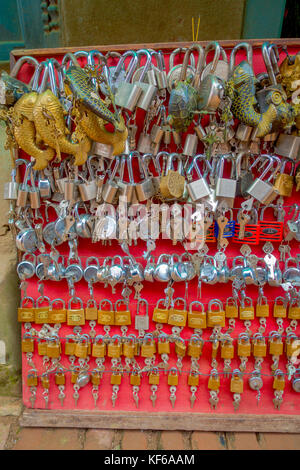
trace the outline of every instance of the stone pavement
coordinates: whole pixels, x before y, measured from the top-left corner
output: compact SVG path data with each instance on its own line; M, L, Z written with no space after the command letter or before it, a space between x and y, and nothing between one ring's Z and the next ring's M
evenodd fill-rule
M50 428L25 428L20 426L19 419L22 409L22 404L20 398L8 397L0 397L0 450L147 450L272 450L300 450L300 434L258 433L228 433L203 432L163 431L114 430L94 429Z

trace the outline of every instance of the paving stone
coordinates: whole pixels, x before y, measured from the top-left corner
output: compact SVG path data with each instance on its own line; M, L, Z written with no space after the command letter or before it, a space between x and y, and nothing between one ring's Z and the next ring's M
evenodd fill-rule
M185 442L184 435L182 432L176 431L162 431L161 434L161 444L163 449L166 450L186 450L187 446Z
M261 448L257 440L256 433L247 432L233 433L227 432L226 435L229 450L260 450Z
M258 437L258 441L260 446L263 450L300 450L300 434L286 433L259 433Z
M194 431L192 435L192 450L226 450L227 446L226 445L226 439L224 433Z
M122 440L121 445L122 450L147 450L147 436L145 432L143 431L129 430L125 430L123 436Z
M88 429L86 433L85 441L84 446L84 450L109 450L113 448L113 444L115 432L111 430L99 429Z
M16 445L12 448L15 450L79 450L82 448L79 437L79 429L61 428L21 428L17 438Z

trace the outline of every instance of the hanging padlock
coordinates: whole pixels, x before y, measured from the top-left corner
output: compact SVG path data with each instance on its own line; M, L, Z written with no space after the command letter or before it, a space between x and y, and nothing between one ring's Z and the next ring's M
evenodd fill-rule
M60 341L58 337L57 337L54 336L47 339L47 355L49 358L58 359L61 353L61 345Z
M207 324L206 317L206 313L204 307L204 305L199 301L194 301L190 303L189 308L187 321L188 323L188 327L195 329L205 329ZM200 306L201 311L195 310L194 311L194 306Z
M111 301L107 299L102 299L99 304L98 317L98 324L111 326L115 324L115 313L112 302ZM104 310L103 306L108 303L109 308Z
M212 41L206 48L205 51L204 62L203 66L204 68L201 75L201 80L203 80L208 74L212 74L225 82L227 81L229 73L229 65L227 56L225 51L216 41ZM207 64L207 55L210 50L215 50L215 54L212 62ZM220 54L223 57L220 60ZM218 44L220 48L218 48Z
M75 335L70 335L66 336L64 353L69 356L73 356L75 355L76 341Z
M53 324L58 324L65 323L67 320L67 311L66 309L64 300L58 298L53 300L50 304L49 316L48 323ZM56 304L60 304L60 308L54 308L55 303Z
M187 351L187 355L198 360L201 357L203 349L204 342L202 338L198 335L194 334L195 335L192 335L189 342L188 343Z
M82 335L76 340L75 353L74 355L78 358L82 359L86 359L88 357L89 349L89 340L87 336L88 335Z
M224 178L223 173L224 172L225 156L221 156L218 162L217 177L215 191L215 195L216 199L220 202L225 201L229 208L233 208L235 196L236 196L236 189L237 183L236 179L228 178ZM233 157L230 153L229 158L233 167L235 164Z
M139 344L136 337L133 335L129 335L126 339L123 344L123 354L125 358L133 359L134 357L139 355Z
M214 299L209 301L208 305L207 316L207 327L213 328L216 327L224 327L225 325L225 312L223 307L223 303L218 299ZM217 307L216 309L214 308Z
M157 323L161 323L163 324L168 323L169 312L169 308L167 307L166 306L166 300L164 299L159 299L157 302L156 306L153 310L152 321Z
M171 53L169 59L169 71L167 75L167 84L168 92L170 93L176 84L184 74L184 78L191 75L193 77L195 73L195 59L193 54L191 51L187 56L187 62L186 69L183 73L183 62L179 62L179 64L174 66L174 60L176 56L180 54L180 52L187 52L187 48L175 48Z
M113 204L117 197L119 189L119 187L116 181L115 181L118 168L120 163L120 159L119 157L115 157L114 162L114 167L113 171L110 176L110 177L103 187L102 194L103 201L109 204Z
M252 347L253 351L253 355L255 358L262 359L267 356L267 347L265 339L260 333L255 333L253 336Z
M139 331L147 331L149 328L149 319L148 308L148 304L147 300L143 299L138 299L137 305L137 309L135 317L135 329ZM140 313L141 307L143 304L145 307L145 315L141 315Z
M93 156L89 156L86 162L87 167L89 175L88 174L88 179L84 179L81 174L80 177L84 182L79 184L78 187L79 193L82 200L83 201L90 201L96 199L97 193L97 183L91 163L91 159L95 157L92 155Z
M202 160L206 158L205 155L201 155L199 154L193 158L192 162L186 173L187 173L187 189L192 202L199 202L202 198L207 199L212 193L210 188L206 180L202 174L199 168L198 164L199 160ZM198 180L192 181L193 177L193 169L195 169L198 176Z
M250 321L254 320L255 316L255 313L252 299L249 297L243 297L242 301L241 299L241 304L239 308L239 316L240 320L246 321Z
M35 318L35 303L33 298L31 297L25 296L21 301L20 307L18 307L18 322L24 322L29 323L34 322ZM27 307L27 306L30 301L32 305L31 307Z
M35 315L35 323L38 324L49 323L49 319L50 303L51 303L50 298L45 296L42 296L37 298L36 302ZM40 304L46 302L47 302L47 306L40 306Z
M92 357L99 358L104 358L106 354L106 344L104 341L104 337L100 335L97 335L93 340L91 353Z
M266 205L271 203L279 194L279 193L270 182L278 170L278 166L272 171L274 160L271 156L265 154L259 156L250 167L249 170L250 171L254 168L261 159L267 159L269 162L260 177L255 180L246 191L247 194L256 199L262 204ZM271 173L268 179L264 181L264 179L271 169Z
M33 336L28 332L25 332L22 338L21 345L21 351L24 353L34 353L34 349L35 344Z
M282 132L278 137L274 150L275 154L287 158L297 163L300 159L300 136L287 134Z
M23 182L19 185L18 190L18 194L16 204L17 207L26 207L28 200L30 188L28 184L29 179L31 174L33 164L35 164L33 162L29 162L26 166L26 170L24 176Z
M267 300L266 296L260 296L259 295L258 300L256 307L256 317L259 318L268 318L270 313L270 307Z
M121 339L119 335L113 335L111 339L107 345L107 356L113 359L116 359L121 357L122 353L122 346Z
M281 242L283 238L283 222L279 220L267 222L264 219L265 210L270 207L271 208L276 209L276 205L268 204L261 209L261 213L259 223L259 241Z
M279 296L275 298L273 309L273 317L276 318L286 318L287 316L287 309L286 302L284 298L284 297Z
M153 338L153 335L148 333L142 338L140 352L141 357L147 358L151 358L155 355L156 351L156 344Z
M138 98L137 107L147 111L152 101L155 97L158 91L157 87L150 83L146 83L144 79L146 75L150 70L152 62L152 56L150 52L146 49L141 49L136 52L139 58L142 54L146 56L146 62L139 77L136 71L132 78L132 83L139 86L141 88L142 92Z
M168 322L169 325L184 327L186 324L188 312L187 311L186 304L186 300L178 297L179 298L174 299L174 302L169 311ZM182 303L183 308L177 308L176 305Z
M115 323L113 324L120 326L127 326L131 325L131 313L129 309L129 306L127 301L123 299L121 299L116 301L114 308L115 314ZM121 310L118 307L122 305L126 308Z
M281 166L279 172L279 173L276 177L274 186L279 192L280 196L287 197L291 197L293 189L294 182L294 178L295 162L287 158L282 158L281 161ZM287 163L291 164L290 172L289 174L284 172L286 167Z
M224 95L224 84L223 80L217 75L220 73L220 69L223 68L222 74L223 73L229 74L224 69L223 64L225 63L224 59L220 63L219 59L221 52L225 59L226 55L222 50L219 44L215 41L211 41L206 47L204 52L205 54L205 61L209 50L214 50L215 51L213 60L206 69L203 70L199 90L199 102L198 109L209 113L213 113L217 110Z
M125 79L120 82L115 95L115 104L120 107L133 112L136 107L138 100L142 93L142 89L135 83L131 83L132 78L133 74L136 69L138 62L138 57L136 51L126 51L122 56L121 60L119 60L118 64L115 71L113 75L113 81L118 76L120 72L126 58L128 57L132 57L127 69ZM115 88L117 83L115 82Z
M96 321L98 318L98 310L96 300L92 298L88 299L85 309L85 320L90 321Z

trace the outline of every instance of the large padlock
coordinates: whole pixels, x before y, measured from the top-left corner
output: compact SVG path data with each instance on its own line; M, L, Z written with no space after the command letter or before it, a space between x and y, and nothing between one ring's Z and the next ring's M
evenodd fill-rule
M217 177L216 182L215 195L216 199L220 202L225 201L228 207L233 208L234 201L236 194L237 179L228 178L224 178L223 173L224 171L225 157L223 156L219 158L217 170ZM235 164L233 159L230 154L230 159L232 166Z
M168 306L167 308L165 304L166 300L164 299L159 299L157 302L156 306L153 310L152 321L157 323L161 323L163 324L168 323L169 311Z
M216 41L210 41L207 45L204 51L205 57L203 61L206 60L207 55L211 50L215 50L213 61L205 67L202 73L199 89L199 99L198 109L208 112L214 113L220 105L221 100L224 95L224 81L219 76L221 71L223 75L225 71L222 62L224 65L226 55L219 45ZM223 56L223 60L220 62L219 60L221 52ZM228 75L228 71L224 74Z
M205 329L207 324L206 317L206 311L205 313L204 305L199 301L194 301L190 303L189 308L187 321L188 325L190 328L199 329ZM195 310L194 311L194 306L200 306L201 311Z
M108 299L104 299L100 301L98 313L98 324L105 325L109 325L111 326L115 324L115 313L112 302ZM110 305L108 309L105 309L102 307L106 304Z
M145 331L149 329L149 319L148 308L148 304L147 300L143 299L138 299L137 305L137 309L135 317L135 329ZM141 306L144 305L145 307L145 314L143 315L140 314Z
M120 107L133 112L135 109L139 99L142 93L142 88L135 83L131 83L131 79L138 64L138 57L136 51L126 51L122 56L121 60L119 60L118 64L115 71L113 75L113 80L118 77L125 60L128 57L132 57L127 69L125 78L117 85L119 85L115 94L115 104ZM115 86L117 83L115 81Z
M169 311L168 322L169 325L184 327L186 324L188 312L187 311L186 304L186 300L182 298L175 298L174 303L171 307ZM182 304L182 308L176 308L176 305L181 303Z
M146 63L139 74L139 69L135 72L132 78L132 83L139 86L141 88L142 92L139 97L137 103L137 107L147 111L152 101L155 97L158 90L156 86L150 83L149 78L149 73L148 76L148 84L145 80L146 75L151 69L152 60L152 56L150 52L146 49L141 49L136 52L139 58L142 54L146 56Z
M223 305L221 301L217 299L213 299L208 303L207 318L207 327L213 328L216 327L224 327L225 325L225 312L223 308Z
M187 181L188 179L187 188L190 197L193 202L199 202L201 199L209 197L211 194L211 190L206 180L201 173L198 165L198 161L203 159L205 157L202 155L196 155L193 159L191 164L187 171ZM194 182L192 179L193 169L195 169L198 177Z
M284 134L285 133L279 134L275 147L274 153L292 160L296 162L300 160L300 137L296 135Z
M261 159L267 159L269 162L266 167L262 173L250 186L246 191L247 194L256 199L262 204L266 205L271 203L279 194L278 190L270 183L277 171L278 167L272 170L274 158L268 155L260 155L249 168L249 172L254 168ZM265 181L264 179L271 170L271 174Z
M35 316L35 323L38 324L48 323L49 322L49 318L50 304L51 302L49 297L44 296L40 296L36 301ZM40 306L40 304L46 302L48 304L44 306Z
M21 305L18 309L18 322L24 322L29 323L34 322L35 318L35 306L34 299L31 297L25 296L21 301ZM32 306L30 307L26 307L26 305L31 302Z
M52 301L50 305L49 316L49 318L48 323L53 324L58 324L65 323L67 320L67 310L65 307L65 303L63 299L57 298ZM60 303L60 308L54 308L55 304L56 305Z
M81 325L81 326L85 324L85 311L83 307L83 303L81 299L78 297L72 297L69 301L68 305L67 314L67 325L70 326ZM74 308L72 307L73 303L81 306L78 308Z
M201 81L209 74L211 74L225 82L227 81L229 73L229 65L227 56L225 51L215 40L207 46L204 52L205 53L204 58L203 70L201 76ZM215 50L213 61L207 64L207 55L211 50ZM223 57L220 60L220 54Z
M114 308L115 312L115 325L122 326L127 326L131 325L131 313L129 309L128 301L125 300L125 299L121 299L116 301ZM121 305L125 306L125 309L120 310L118 306L123 306Z

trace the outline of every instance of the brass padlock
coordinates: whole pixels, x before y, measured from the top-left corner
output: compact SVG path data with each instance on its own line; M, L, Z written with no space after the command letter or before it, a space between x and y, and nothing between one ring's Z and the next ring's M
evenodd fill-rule
M223 308L223 304L220 300L216 299L212 299L208 304L207 317L207 327L211 327L213 328L217 326L220 327L224 327L225 325L225 312ZM217 310L212 310L213 306L217 306Z
M232 393L236 393L239 394L243 393L243 380L241 371L239 369L235 369L232 373L232 377L230 383L230 390Z
M80 367L78 366L76 366L72 369L71 374L71 383L76 385L77 381L79 374Z
M41 384L42 388L47 389L51 388L50 387L50 380L48 374L44 373L46 374L42 374L41 379Z
M250 339L248 335L244 333L241 333L238 338L237 347L237 353L239 357L250 357L251 355L251 344Z
M96 369L91 372L91 382L93 386L99 386L101 381L102 376L101 372Z
M220 387L220 378L217 370L216 369L212 369L210 373L209 379L208 382L208 388L209 390L218 391Z
M166 167L166 172L165 170L166 175L161 177L160 184L159 188L162 195L167 198L177 198L177 199L181 198L184 192L185 184L185 178L182 173L183 169L182 161L178 153L173 153L169 155ZM175 157L179 159L178 167L176 171L172 167L173 160Z
M83 303L81 299L78 297L72 297L69 301L68 305L67 316L67 325L70 326L85 325L85 311L83 307ZM75 310L72 306L73 303L78 304L79 302L80 308L75 308Z
M59 357L61 353L61 345L60 341L58 337L49 337L47 341L47 356L50 358L59 358Z
M134 372L130 374L130 385L136 386L140 386L141 384L141 378L140 374L136 373L138 372Z
M122 354L122 346L121 339L119 335L114 335L111 339L107 346L107 356L111 358L120 358Z
M274 373L273 385L273 389L281 391L283 391L285 387L285 378L284 374L281 370L277 369Z
M259 333L255 333L253 337L252 346L253 344L253 356L256 358L262 358L266 357L267 353L267 346L265 340L265 338Z
M81 336L76 342L75 350L75 354L74 355L79 358L87 358L89 351L89 341L87 337L83 335L81 335Z
M148 379L149 385L159 385L159 382L160 376L158 368L153 368L149 374L149 375Z
M156 352L156 344L153 338L152 334L146 334L143 339L141 343L140 355L145 358L149 358L153 357Z
M28 332L23 335L23 336L21 344L21 348L22 352L27 353L33 353L34 351L34 341L33 336L29 333Z
M115 313L113 307L113 305L111 301L107 299L102 299L104 300L100 301L98 313L98 324L111 326L115 324ZM106 304L110 305L108 310L103 308L103 307Z
M43 338L38 338L38 354L41 356L46 356L47 354L47 341Z
M207 324L206 317L206 313L204 309L204 305L199 301L194 301L190 303L187 321L188 325L190 328L199 329L205 329ZM200 306L201 310L201 311L194 310L193 307L195 306Z
M95 300L96 299L89 299L87 302L87 304L85 310L85 320L90 321L96 321L98 318L98 311L97 304Z
M196 371L192 371L188 376L188 384L189 386L193 386L198 387L199 385L199 375Z
M131 325L131 313L128 307L128 303L125 299L121 299L116 301L114 309L115 311L115 325L122 326L127 326ZM119 308L117 308L121 305L125 305L126 309L127 310L119 310Z
M57 372L55 374L55 384L58 385L65 385L66 381L66 379L65 375L62 370L57 370Z
M233 359L234 355L234 346L232 340L232 338L228 337L226 337L221 343L221 358L224 359Z
M187 350L187 346L185 342L182 338L178 338L175 342L175 351L176 355L180 357L184 357L186 354Z
M138 355L139 353L139 345L134 335L129 335L125 342L123 344L123 356L131 359Z
M274 185L274 188L279 192L280 196L285 197L291 197L293 189L294 180L294 176L295 162L292 160L282 157L281 160L282 163L279 172L276 177ZM289 162L291 165L290 174L288 174L284 172L286 165Z
M202 354L203 346L204 342L202 338L198 335L192 335L188 344L187 351L187 355L194 358L199 359Z
M35 312L34 299L31 297L26 296L22 299L21 304L21 305L18 309L18 322L24 322L29 323L34 322L35 316ZM33 305L30 307L25 307L30 301Z
M239 309L239 314L240 320L246 321L250 321L254 320L255 316L254 308L252 300L250 297L244 297L241 302L241 305Z
M287 316L287 309L284 297L278 296L275 300L273 308L273 317L276 318L286 318Z
M49 316L49 318L48 323L53 324L58 324L65 323L67 320L67 311L65 307L65 302L61 299L57 298L52 301L50 305ZM53 308L54 304L61 304L61 308Z
M106 353L106 344L104 341L104 340L103 336L99 335L98 335L94 338L92 346L91 355L96 358L104 358Z
M111 385L120 385L122 380L122 374L116 371L115 371L111 374L110 383L111 381Z
M38 324L49 323L49 318L50 302L50 298L45 296L40 296L36 301L36 306L34 311L35 315L35 323ZM42 307L41 308L40 303L46 302L44 301L48 302L48 305Z
M283 354L283 344L281 334L275 331L271 332L270 331L269 338L270 336L269 343L269 354L273 356L279 356Z
M290 304L289 306L288 313L288 318L291 320L300 320L300 302L296 300L298 299L293 299ZM294 305L295 304L297 305Z
M187 317L188 313L186 307L186 303L185 299L179 297L174 300L174 302L173 306L169 309L168 324L171 325L180 327L184 327L186 325ZM180 303L180 301L183 305L183 308L176 308L176 304Z
M236 299L233 297L228 297L226 301L225 310L225 317L227 318L234 319L238 318L238 305Z
M36 387L38 384L38 378L37 371L33 369L30 369L27 376L27 386L30 387Z
M178 373L176 368L171 368L168 374L167 382L169 386L178 386L179 376L178 378Z
M75 355L76 344L75 337L74 335L69 335L66 337L65 348L65 355L67 355L71 356Z
M170 348L170 343L167 335L165 334L160 334L158 337L158 341L157 346L158 350L158 354L165 354L169 355L171 351Z
M153 311L152 320L153 322L165 324L166 323L168 323L169 311L169 310L165 305L165 299L159 299L157 302L156 306ZM160 305L163 304L163 307Z
M256 317L261 318L265 318L269 317L270 309L270 307L268 303L267 304L267 299L265 296L262 296L258 297L258 302L256 306Z

